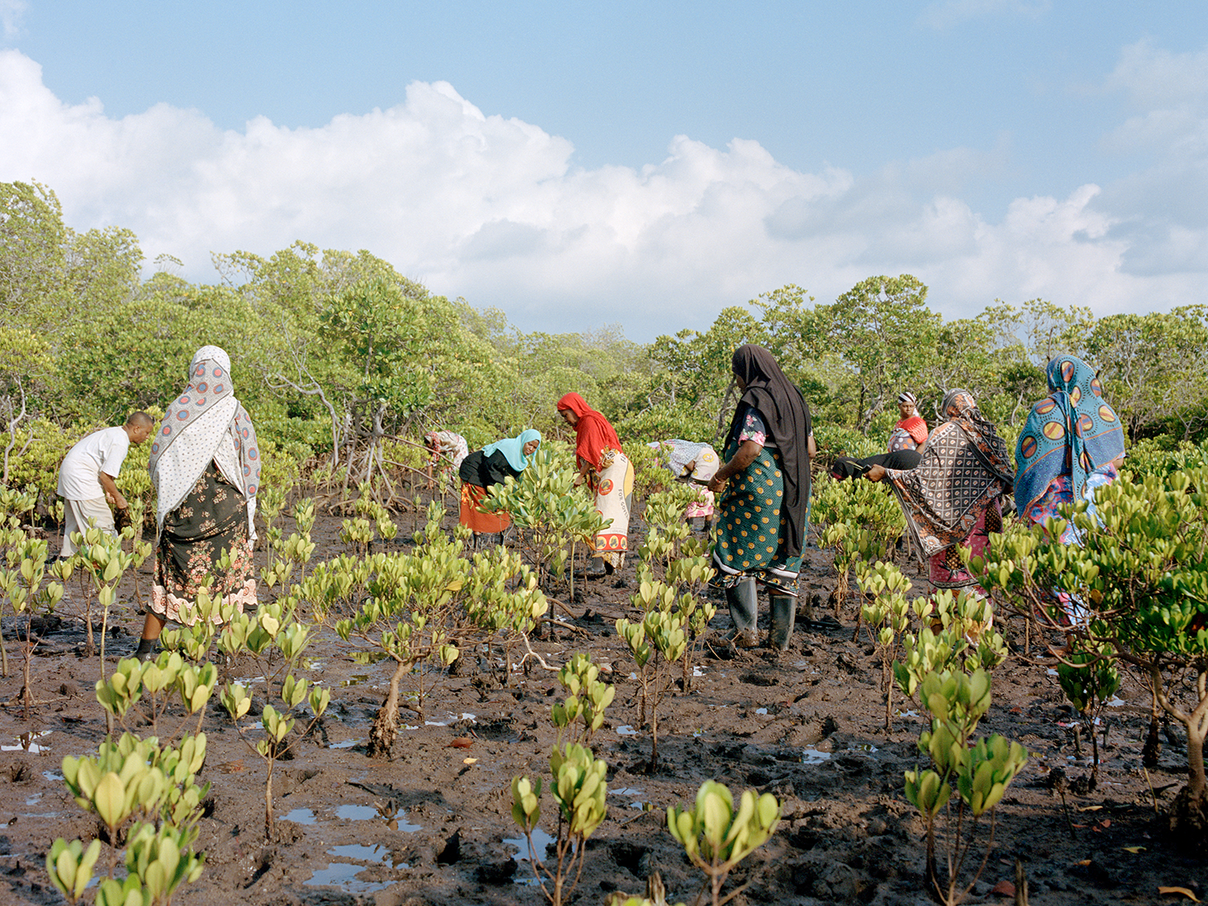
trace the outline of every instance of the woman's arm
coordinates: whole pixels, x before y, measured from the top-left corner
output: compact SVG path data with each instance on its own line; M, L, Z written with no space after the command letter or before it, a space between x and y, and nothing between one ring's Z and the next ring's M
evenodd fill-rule
M731 460L720 467L708 484L709 490L716 492L720 491L726 480L743 471L753 463L763 449L763 445L753 440L748 440L743 442Z

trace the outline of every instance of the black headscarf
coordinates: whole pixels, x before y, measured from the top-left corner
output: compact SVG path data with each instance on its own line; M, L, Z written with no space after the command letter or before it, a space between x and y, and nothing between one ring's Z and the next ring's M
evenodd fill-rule
M735 350L732 360L732 373L746 385L727 435L727 448L741 431L745 404L759 412L779 453L783 473L787 552L789 559L798 556L804 547L803 528L805 524L811 486L808 440L811 430L811 420L809 408L800 391L786 376L771 353L760 345L746 344Z

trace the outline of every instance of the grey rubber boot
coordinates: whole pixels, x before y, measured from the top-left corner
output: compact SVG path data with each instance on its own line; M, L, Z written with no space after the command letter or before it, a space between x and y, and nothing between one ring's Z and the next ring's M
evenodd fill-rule
M771 613L771 627L767 646L781 650L786 650L789 646L790 641L795 622L797 602L793 596L775 593L770 593Z
M725 588L725 592L730 614L735 628L732 640L737 647L754 647L757 643L757 593L754 578L745 578L734 586Z
M607 574L606 565L602 556L592 557L588 570L584 574L586 578L601 578Z

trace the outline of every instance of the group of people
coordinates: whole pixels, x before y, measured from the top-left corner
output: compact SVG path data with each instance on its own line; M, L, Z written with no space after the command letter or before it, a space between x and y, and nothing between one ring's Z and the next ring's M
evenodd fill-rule
M700 495L686 515L701 529L713 514L716 494L722 494L714 559L736 628L736 645L757 645L756 582L767 587L772 607L771 645L787 648L796 614L796 586L807 529L810 493L810 460L816 453L808 404L768 350L748 343L734 352L732 363L733 379L741 394L721 456L708 444L678 440L655 442L650 445L676 477L695 483ZM589 485L605 527L597 534L588 577L608 576L624 564L635 472L610 421L573 391L557 401L557 412L575 432L576 483ZM457 468L462 485L460 522L479 534L501 533L509 526L507 514L483 510L486 488L522 473L542 440L539 431L532 429L469 454L464 439L448 431L424 436L430 454L429 473L440 463Z
M1065 507L1085 500L1093 517L1095 490L1115 480L1125 454L1123 429L1119 417L1105 399L1095 370L1074 355L1060 355L1049 361L1046 372L1049 395L1032 406L1012 458L994 425L983 416L969 390L957 389L947 392L939 409L945 420L928 436L916 466L903 468L872 463L864 474L870 481L888 481L903 508L910 534L919 552L928 559L930 584L940 588L977 587L960 551L968 545L973 555L983 554L991 534L1002 530L1002 501L1012 494L1018 518L1043 527ZM1057 591L1056 598L1068 623L1082 619L1077 600ZM1066 522L1059 543L1078 544L1081 537L1073 522Z
M256 583L253 572L252 545L256 537L254 520L261 468L256 433L248 413L234 395L228 354L217 346L203 346L193 355L184 391L170 402L154 435L148 464L157 499L155 577L136 656L147 658L153 654L159 635L168 621L193 623L199 594L205 589L216 606L210 618L219 623L224 605L241 609L256 603ZM141 443L150 437L155 421L144 412L136 412L120 427L93 432L70 449L60 468L58 491L66 506L61 558L76 553L74 535L94 526L113 534L115 525L109 502L123 512L129 505L115 483L131 443Z
M916 550L929 561L931 584L944 589L977 585L959 551L968 544L976 555L1002 526L1002 502L1013 493L1019 517L1041 525L1074 500L1094 501L1094 490L1116 479L1125 452L1121 420L1103 398L1096 372L1074 356L1057 356L1046 368L1050 395L1032 407L1013 456L967 389L948 390L939 409L944 420L929 432L910 392L899 397L900 415L884 454L862 460L837 459L831 474L887 482L901 504ZM694 482L705 492L692 519L718 512L712 561L734 625L733 642L742 648L757 645L757 587L763 585L770 601L769 647L786 649L795 624L796 586L808 529L812 460L816 453L809 405L767 349L748 343L733 352L732 375L739 397L720 458L710 445L676 440L651 444L677 476ZM169 404L152 443L149 466L157 497L155 581L137 654L149 657L167 620L192 622L198 594L205 588L214 602L242 609L257 601L252 556L261 461L251 419L232 391L229 356L217 346L204 346L194 354L184 391ZM605 527L596 536L589 576L604 576L624 565L635 473L610 422L575 392L557 401L557 412L575 432L576 483L589 485ZM147 440L155 423L145 412L135 412L123 426L90 434L67 453L60 471L59 492L65 502L63 557L75 552L73 534L93 524L112 533L115 524L107 502L125 510L127 502L115 484L130 444ZM424 437L434 464L445 462L462 478L460 521L478 535L502 534L510 524L508 514L484 509L487 488L523 473L542 443L540 431L530 429L471 453L461 435L437 431ZM1079 543L1078 531L1068 522L1060 542ZM1077 601L1060 600L1071 620L1076 619Z
M557 412L576 433L576 485L586 483L593 492L595 505L606 524L595 536L592 563L587 573L589 577L607 576L623 565L628 545L628 531L635 473L614 429L605 416L590 407L578 393L570 392L557 401ZM431 432L425 436L425 444L430 453L429 476L437 465L456 469L461 482L460 524L471 529L476 538L495 536L500 540L511 523L507 512L485 509L488 488L509 478L519 478L540 446L543 437L538 430L529 428L516 437L500 440L470 454L464 438L452 432Z

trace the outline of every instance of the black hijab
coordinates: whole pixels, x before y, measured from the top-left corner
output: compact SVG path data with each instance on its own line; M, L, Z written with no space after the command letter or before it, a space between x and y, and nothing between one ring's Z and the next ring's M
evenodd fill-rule
M812 428L809 408L800 391L785 375L771 353L760 345L746 344L735 350L732 361L732 373L746 385L732 421L727 439L727 447L736 439L741 431L744 414L744 404L758 410L780 455L783 473L787 552L789 558L799 556L804 546L803 530L807 514L811 485L808 440Z

